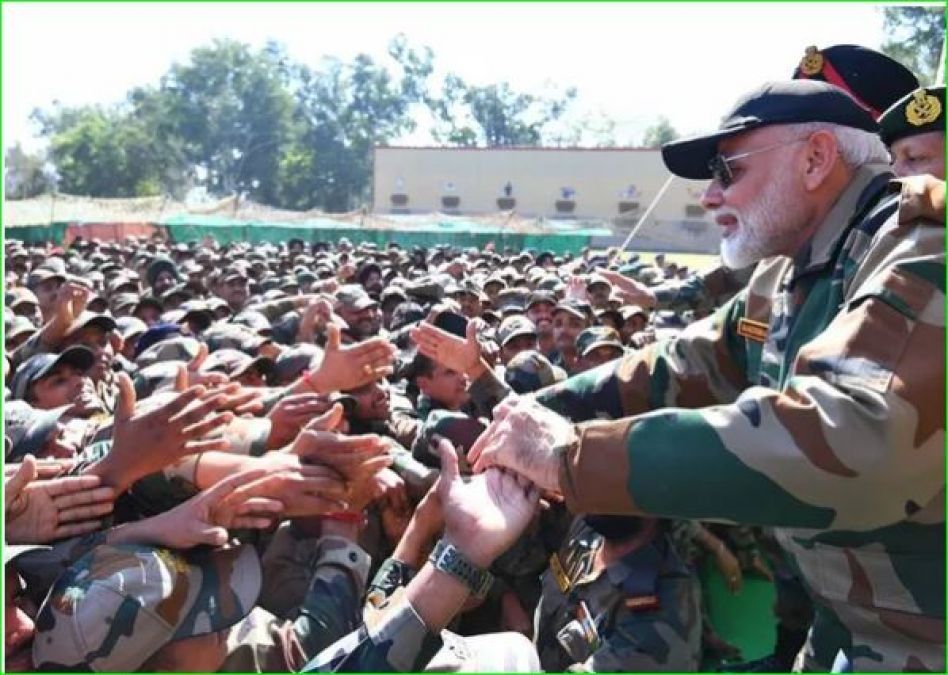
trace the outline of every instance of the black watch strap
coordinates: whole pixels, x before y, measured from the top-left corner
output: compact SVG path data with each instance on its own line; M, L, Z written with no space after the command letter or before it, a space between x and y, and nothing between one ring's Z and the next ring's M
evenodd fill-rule
M493 582L494 577L489 571L479 568L472 563L451 543L441 538L430 555L429 560L435 568L454 577L466 585L477 598L485 598Z

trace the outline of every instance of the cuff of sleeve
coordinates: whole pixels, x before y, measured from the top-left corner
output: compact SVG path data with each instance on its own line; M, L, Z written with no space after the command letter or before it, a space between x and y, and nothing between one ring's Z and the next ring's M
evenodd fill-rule
M371 626L367 626L370 640L376 645L391 645L387 654L387 662L396 672L408 672L421 670L440 649L442 642L439 635L432 635L416 611L406 599L383 610Z
M320 538L319 543L319 556L317 565L334 565L347 570L355 576L359 589L365 589L371 561L370 556L356 544L349 540L341 537L327 535Z
M631 498L628 485L629 471L629 460L627 446L627 436L633 424L631 419L594 422L576 426L577 439L562 452L559 474L559 482L569 510L574 513L632 514L638 511Z

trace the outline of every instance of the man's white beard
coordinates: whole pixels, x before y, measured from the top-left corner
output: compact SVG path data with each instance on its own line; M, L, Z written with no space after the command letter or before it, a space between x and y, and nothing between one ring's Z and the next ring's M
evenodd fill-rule
M757 199L746 207L743 216L738 210L726 207L711 212L712 219L726 214L736 218L737 226L735 233L721 240L720 251L723 264L730 269L742 269L774 255L789 255L798 231L805 223L797 222L802 219L798 191L793 188L788 176L784 174L779 178L768 183Z

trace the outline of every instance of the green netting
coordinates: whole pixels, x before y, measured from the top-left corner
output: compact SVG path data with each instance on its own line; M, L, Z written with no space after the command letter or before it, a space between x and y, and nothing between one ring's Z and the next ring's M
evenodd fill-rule
M24 226L12 228L8 227L4 227L4 235L6 239L14 239L22 241L27 244L41 244L48 241L57 244L61 244L64 240L66 230L69 224L65 222L55 222L55 223L44 225Z
M499 248L550 250L555 253L576 252L589 245L592 237L610 233L600 228L581 228L558 224L541 233L527 233L512 231L493 224L462 219L413 219L409 217L391 218L392 228L366 227L328 219L312 219L298 223L248 222L218 217L188 215L171 217L161 222L173 240L180 241L194 240L209 236L222 243L241 241L256 243L268 242L277 243L294 237L308 242L325 241L337 241L344 237L355 243L372 242L380 246L392 241L403 247L419 246L430 247L439 244L482 248L490 242Z

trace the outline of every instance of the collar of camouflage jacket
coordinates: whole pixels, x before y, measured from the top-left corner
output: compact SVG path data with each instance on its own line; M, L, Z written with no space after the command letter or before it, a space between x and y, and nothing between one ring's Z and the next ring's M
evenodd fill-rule
M812 238L794 259L794 279L806 274L823 269L834 259L839 243L848 232L857 214L858 207L863 201L863 193L875 184L877 177L891 177L891 169L887 164L872 163L860 167L855 173L851 181L816 230Z

